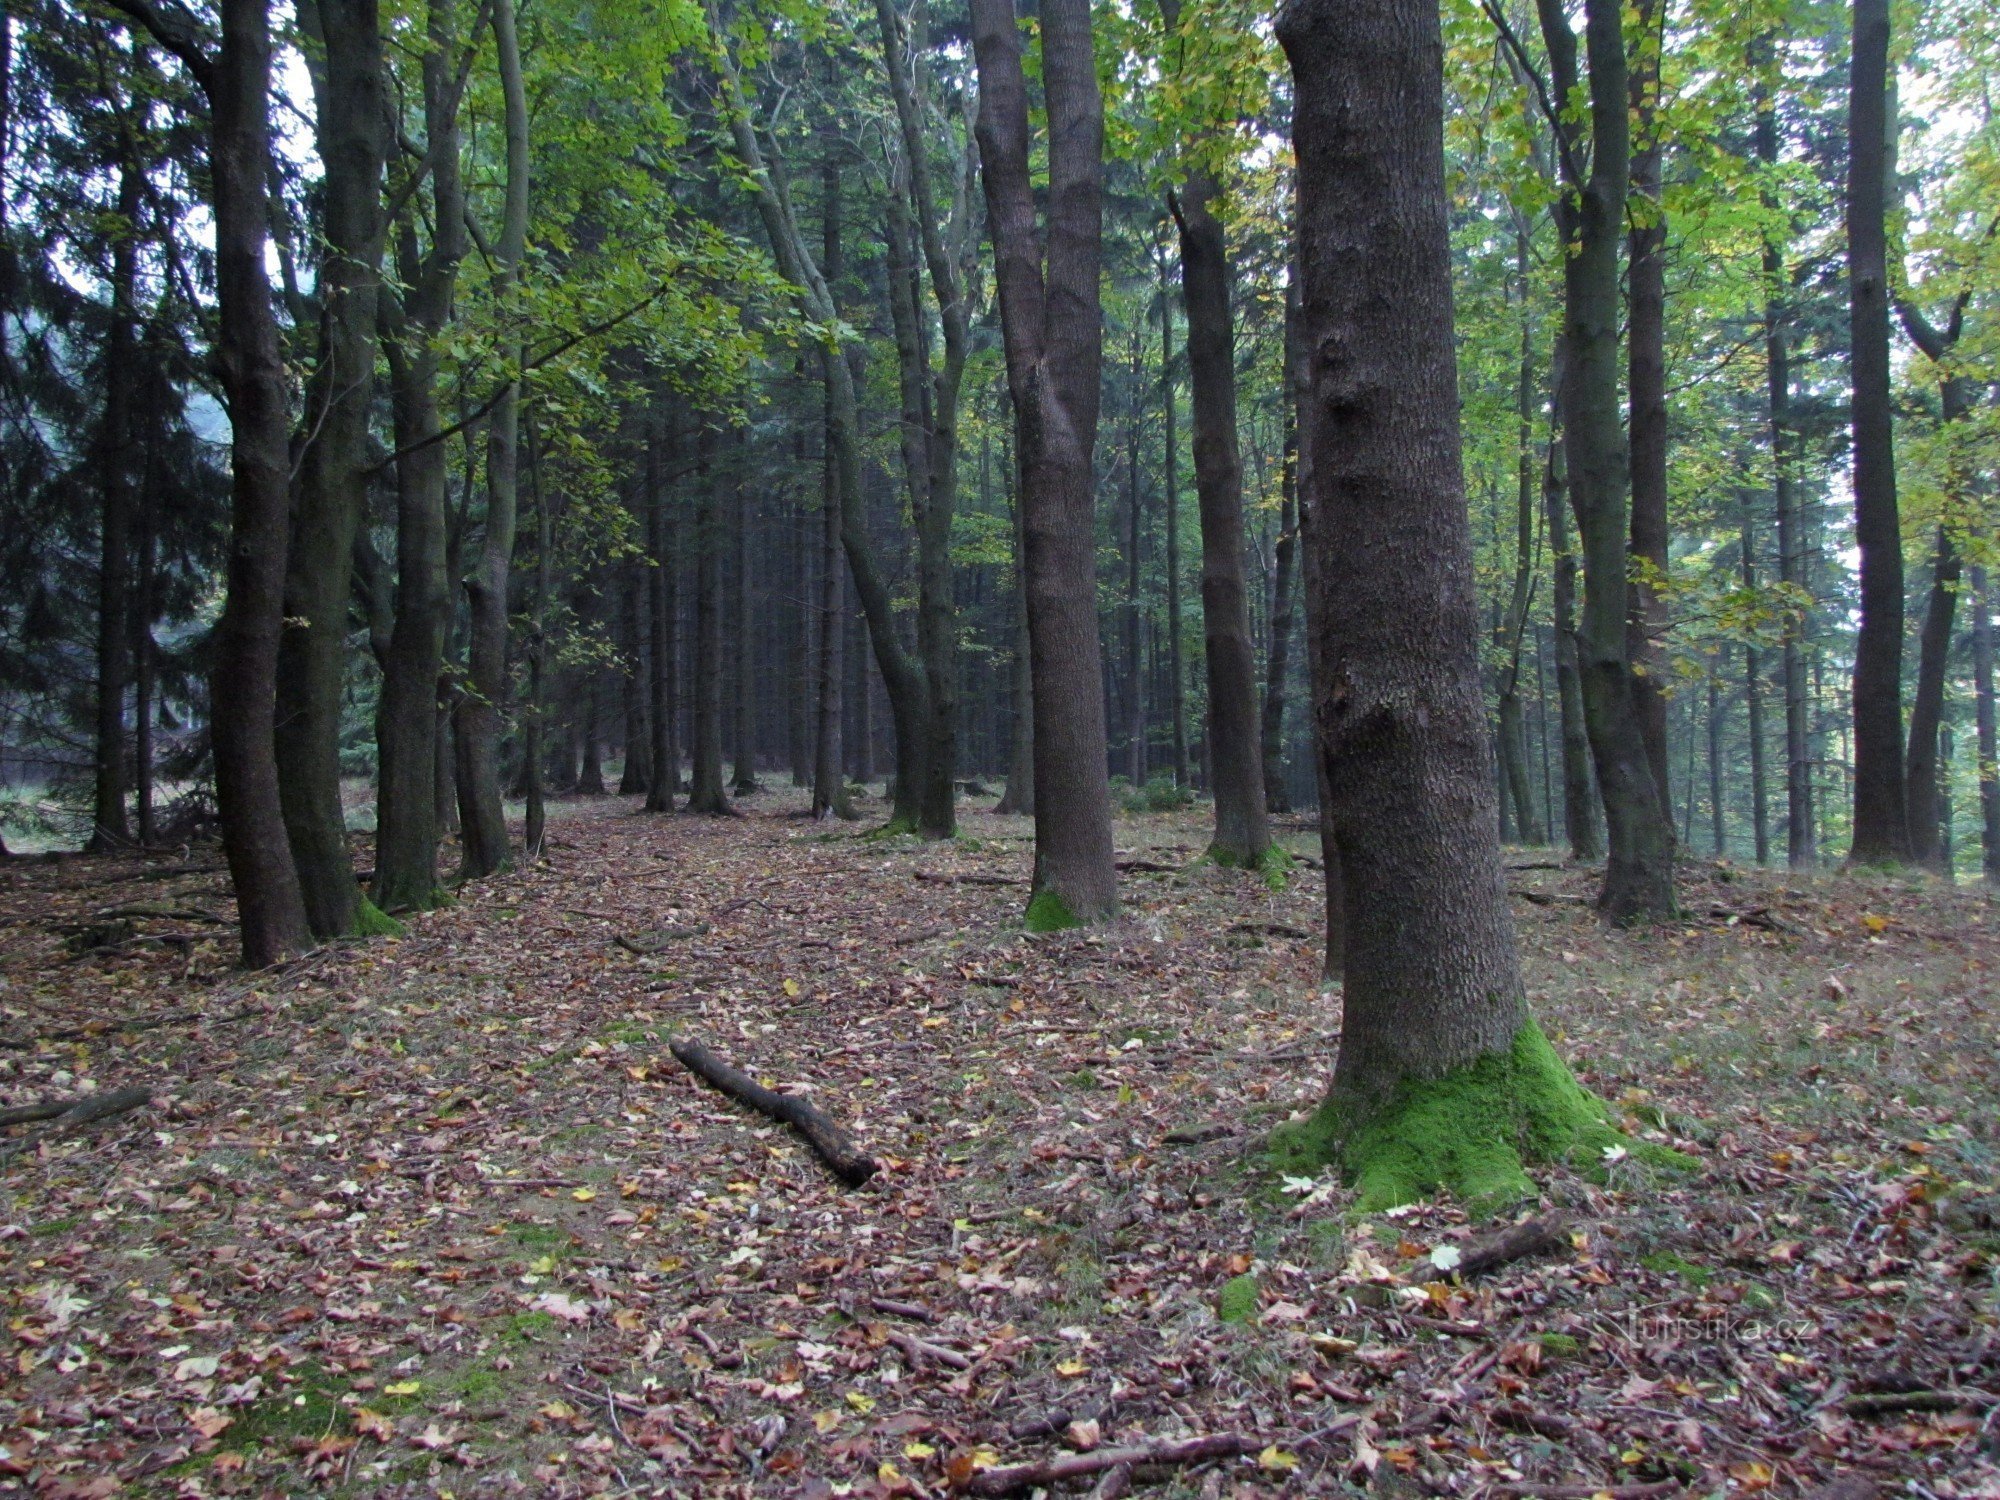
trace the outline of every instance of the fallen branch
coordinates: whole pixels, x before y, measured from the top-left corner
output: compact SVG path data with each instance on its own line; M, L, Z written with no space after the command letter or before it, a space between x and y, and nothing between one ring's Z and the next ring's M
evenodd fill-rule
M1167 873L1180 873L1182 867L1143 859L1116 860L1115 868L1122 872Z
M936 1321L937 1314L928 1307L915 1303L871 1295L867 1300L873 1310L885 1314L899 1316L926 1323Z
M920 1369L926 1361L934 1361L956 1370L968 1370L972 1362L970 1358L957 1350L925 1341L898 1330L889 1330L888 1340L900 1350Z
M227 926L236 925L233 920L203 909L190 907L172 907L154 904L135 904L105 909L92 914L91 922L103 922L122 919L150 919L195 921Z
M64 1101L46 1128L26 1135L9 1144L8 1156L71 1130L122 1114L151 1103L154 1090L149 1086L132 1086L105 1094L88 1095L72 1101ZM52 1117L46 1113L24 1114L8 1111L14 1118L4 1121L9 1124ZM27 1106L21 1108L41 1110L47 1106Z
M993 886L1019 886L1027 883L1023 878L985 874L958 874L924 871L914 871L916 879L922 882L967 884Z
M1232 923L1227 931L1304 940L1311 939L1315 935L1294 925L1278 922L1246 922Z
M1955 1390L1924 1390L1904 1392L1862 1394L1850 1396L1841 1403L1842 1410L1849 1415L1862 1417L1908 1411L1929 1412L1947 1412L1970 1408L1981 1409L1993 1407L2000 1402L1992 1393L1975 1389Z
M1560 1219L1539 1220L1530 1219L1485 1242L1464 1250L1455 1273L1463 1280L1468 1281L1520 1260L1567 1251L1571 1246L1566 1228Z
M1063 1455L1043 1461L988 1469L974 1475L966 1486L968 1494L998 1497L1031 1487L1045 1487L1126 1467L1192 1464L1254 1452L1265 1445L1257 1438L1234 1434L1218 1434L1194 1438L1160 1441Z
M1534 904L1551 907L1559 905L1589 905L1589 899L1583 896L1567 895L1554 895L1528 890L1514 889L1511 894Z
M670 1042L670 1051L677 1060L720 1091L795 1129L835 1175L850 1186L859 1187L877 1172L880 1164L853 1145L842 1128L830 1117L799 1097L781 1094L756 1082L753 1078L723 1060L697 1041L684 1038Z
M1237 1134L1239 1127L1219 1122L1176 1128L1168 1131L1162 1138L1162 1143L1169 1145L1192 1145L1201 1144Z

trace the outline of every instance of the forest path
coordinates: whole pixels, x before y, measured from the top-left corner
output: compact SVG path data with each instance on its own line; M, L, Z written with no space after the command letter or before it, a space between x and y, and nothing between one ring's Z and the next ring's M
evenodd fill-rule
M226 972L228 929L185 916L113 918L191 936L71 958L57 927L118 906L229 915L213 870L163 877L164 861L77 861L0 870L0 1032L11 1038L197 1009L212 1018L0 1052L0 1105L151 1082L162 1106L11 1151L0 1209L0 1275L11 1314L0 1467L53 1493L231 1493L322 1484L356 1494L505 1493L941 1493L954 1476L1074 1445L1211 1432L1255 1438L1251 1453L1186 1481L1308 1493L1385 1466L1434 1485L1709 1481L1790 1492L1852 1463L1949 1493L1980 1465L1982 1411L1845 1415L1842 1398L1865 1385L1995 1388L1995 924L1987 898L1915 882L1692 872L1689 925L1638 935L1603 933L1580 904L1589 871L1516 871L1531 991L1551 1034L1627 1120L1700 1155L1701 1174L1659 1184L1615 1163L1605 1185L1551 1172L1547 1194L1577 1225L1575 1256L1429 1292L1431 1248L1475 1232L1449 1205L1349 1224L1337 1188L1273 1182L1253 1161L1261 1132L1323 1089L1338 1008L1316 985L1317 876L1303 869L1287 891L1199 863L1201 812L1121 819L1126 878L1129 916L1104 932L1022 937L1029 823L971 812L962 841L940 847L801 820L790 790L753 797L743 819L648 818L616 799L562 806L547 864L483 883L397 940L335 949L254 981ZM704 1087L665 1053L684 1031L766 1081L803 1087L886 1164L863 1190L843 1190L793 1136Z

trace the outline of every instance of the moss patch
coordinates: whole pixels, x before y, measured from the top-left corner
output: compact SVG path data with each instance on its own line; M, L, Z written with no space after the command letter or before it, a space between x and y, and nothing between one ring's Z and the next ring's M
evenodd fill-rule
M1024 919L1025 930L1031 933L1048 933L1079 927L1083 924L1063 898L1051 887L1043 887L1035 892L1027 908Z
M1287 888L1291 873L1296 867L1296 861L1289 851L1282 846L1274 843L1266 848L1256 861L1256 866L1267 888L1273 892L1281 892Z
M1663 1164L1685 1164L1685 1158L1663 1148L1632 1143L1610 1123L1604 1104L1581 1087L1532 1020L1517 1032L1507 1053L1491 1053L1438 1079L1404 1082L1383 1106L1357 1123L1332 1099L1307 1120L1275 1131L1269 1147L1274 1167L1306 1175L1335 1162L1359 1190L1358 1209L1371 1213L1410 1202L1441 1190L1451 1192L1479 1213L1493 1213L1534 1193L1524 1162L1597 1162L1607 1148L1622 1148L1635 1158Z
M1246 1274L1234 1277L1224 1283L1217 1296L1216 1309L1218 1319L1225 1323L1248 1323L1256 1320L1260 1301L1259 1286L1254 1276Z
M405 924L390 916L365 896L360 899L352 928L352 935L358 937L374 937L378 936L399 937L406 934Z

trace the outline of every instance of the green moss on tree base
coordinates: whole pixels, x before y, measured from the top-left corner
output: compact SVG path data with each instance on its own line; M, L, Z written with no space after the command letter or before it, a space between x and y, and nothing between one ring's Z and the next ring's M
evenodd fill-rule
M914 836L918 831L918 825L915 819L910 817L897 816L863 835L867 839L884 839L905 836Z
M1056 891L1047 886L1035 891L1024 916L1024 929L1031 933L1049 933L1083 926L1082 921Z
M364 896L360 902L350 934L357 937L402 936L406 933L405 925L379 908Z
M1218 1319L1225 1323L1248 1323L1255 1320L1259 1312L1260 1296L1258 1283L1253 1276L1247 1274L1237 1276L1224 1283L1217 1296L1216 1311Z
M1507 1053L1491 1053L1438 1079L1404 1083L1383 1106L1356 1123L1343 1106L1330 1099L1308 1120L1281 1128L1271 1139L1271 1159L1282 1171L1311 1173L1335 1163L1358 1190L1357 1207L1364 1212L1379 1211L1447 1190L1481 1213L1495 1211L1534 1194L1524 1164L1534 1162L1602 1163L1608 1147L1660 1165L1686 1164L1683 1156L1663 1148L1633 1143L1611 1124L1603 1102L1581 1087L1532 1020L1517 1032Z
M1296 862L1292 855L1281 845L1273 844L1268 846L1258 860L1257 867L1268 889L1274 892L1280 892L1286 889Z

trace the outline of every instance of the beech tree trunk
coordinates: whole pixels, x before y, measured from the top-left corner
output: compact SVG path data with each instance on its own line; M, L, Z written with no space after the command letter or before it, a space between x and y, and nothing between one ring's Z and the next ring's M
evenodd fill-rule
M1310 625L1318 640L1314 695L1328 819L1338 848L1344 925L1344 1023L1332 1095L1350 1126L1383 1110L1406 1080L1426 1080L1510 1047L1528 1018L1501 872L1479 656L1479 624L1461 467L1443 151L1442 47L1437 8L1427 0L1291 0L1277 26L1296 81L1299 249L1312 388L1307 409Z
M118 0L118 6L180 59L210 100L209 160L214 226L219 331L214 355L231 423L232 491L226 599L216 630L211 685L211 734L224 848L237 901L244 963L265 967L303 949L311 939L303 899L286 837L274 749L276 685L289 531L289 421L287 385L266 262L269 217L271 30L266 0L221 0L221 45L213 56L177 13L162 13L143 0Z
M1179 232L1193 402L1193 448L1202 530L1202 592L1209 711L1207 733L1216 826L1209 853L1221 864L1255 866L1271 846L1256 723L1255 654L1251 643L1244 558L1241 461L1238 448L1230 265L1222 226L1211 207L1219 188L1205 172L1194 172L1170 202ZM1175 0L1167 0L1166 11L1177 11Z
M1982 831L1982 869L1988 885L2000 885L2000 727L1996 726L1994 658L1993 604L1985 568L1975 565L1970 570L1973 618L1974 689L1977 742L1977 779Z
M362 912L341 797L340 744L354 544L372 480L371 421L378 351L377 320L385 230L381 193L388 138L379 11L376 0L312 0L297 10L315 45L307 49L323 177L323 250L315 273L319 321L317 355L307 389L286 586L286 629L281 639L276 750L287 832L312 931L328 939L355 931Z
M1905 778L1902 712L1902 640L1904 628L1904 580L1893 439L1886 217L1890 165L1888 83L1891 20L1888 0L1853 0L1846 215L1851 337L1853 490L1860 564L1860 614L1852 682L1854 753L1851 863L1862 865L1898 865L1912 858Z
M509 597L517 526L521 382L517 377L506 384L487 421L485 532L477 565L465 582L469 619L468 680L454 707L453 735L460 812L463 880L487 876L508 866L510 849L502 799L500 759L503 706L508 696ZM517 299L529 217L529 120L513 0L491 0L491 19L502 92L506 167L502 227L493 252L493 294L499 307L510 359L520 358Z
M1043 0L1040 11L1041 62L1048 128L1046 246L1038 232L1021 38L1013 0L972 0L971 17L980 99L977 133L993 243L1006 363L1020 430L1025 568L1033 685L1036 848L1029 926L1043 930L1106 919L1117 909L1101 656L1095 606L1093 455L1097 429L1101 359L1102 104L1096 72L1089 0Z
M1619 408L1619 260L1629 180L1630 132L1627 70L1621 11L1614 0L1585 0L1589 101L1588 126L1572 120L1563 126L1564 181L1557 214L1563 243L1566 366L1562 383L1569 494L1579 531L1584 593L1576 639L1582 702L1606 825L1608 858L1597 909L1617 923L1669 917L1674 909L1672 870L1674 837L1651 763L1627 657L1629 456ZM1578 44L1560 0L1537 0L1556 97L1571 99L1579 88Z
M1528 309L1528 247L1526 234L1516 232L1520 278L1521 318L1516 399L1516 523L1514 575L1502 632L1500 680L1497 701L1497 737L1502 776L1502 816L1511 804L1518 840L1526 844L1541 844L1543 836L1529 787L1524 722L1520 696L1521 660L1533 585L1537 491L1533 445L1534 376L1532 319Z
M1034 700L1027 614L1025 548L1019 492L1019 475L1016 444L1010 442L1003 457L1004 482L1014 538L1013 573L1014 636L1011 669L1013 727L1007 786L995 813L1032 816L1034 812Z
M397 558L394 619L378 712L379 786L374 900L385 909L424 908L437 904L439 681L450 608L447 592L447 502L449 480L437 391L440 360L437 337L449 319L458 266L466 250L455 80L456 32L451 0L431 0L422 73L433 204L431 248L420 256L414 224L406 215L399 239L401 303L385 298L398 453Z

